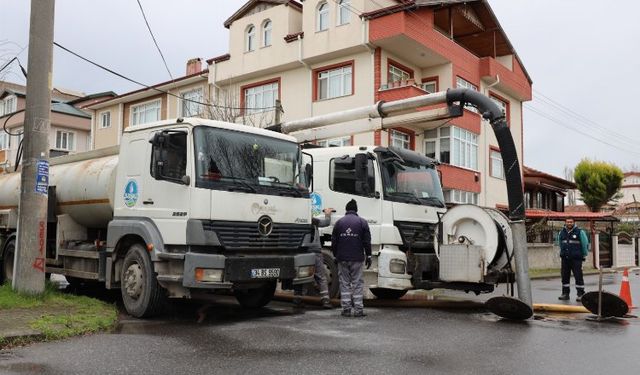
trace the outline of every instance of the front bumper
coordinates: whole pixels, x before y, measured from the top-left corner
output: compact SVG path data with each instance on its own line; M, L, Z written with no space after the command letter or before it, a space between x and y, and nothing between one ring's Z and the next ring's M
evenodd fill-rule
M303 284L313 280L313 275L298 278L298 268L315 266L315 254L311 253L292 255L280 255L228 256L217 254L186 253L184 260L184 269L182 285L188 288L227 289L238 283L260 282L272 280L289 280L294 284ZM196 268L217 269L222 270L223 276L222 281L210 282L196 281ZM280 268L280 275L276 278L251 278L251 269L264 269L267 268Z

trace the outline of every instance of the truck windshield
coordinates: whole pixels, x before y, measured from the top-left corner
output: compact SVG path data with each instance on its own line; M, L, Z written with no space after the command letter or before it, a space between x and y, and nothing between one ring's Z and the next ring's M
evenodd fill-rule
M384 196L386 200L440 207L445 207L443 193L437 172L432 165L424 165L395 158L388 160L381 161L382 178L384 186Z
M300 149L296 143L255 134L225 129L199 126L194 129L196 160L196 187L252 193L279 195L289 195L295 197L308 197L309 193L304 184L301 165L302 161Z

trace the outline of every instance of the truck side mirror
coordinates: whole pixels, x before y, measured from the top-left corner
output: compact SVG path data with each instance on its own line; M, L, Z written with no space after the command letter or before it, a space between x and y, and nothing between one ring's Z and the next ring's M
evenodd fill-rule
M306 187L310 190L312 190L313 172L313 168L312 164L306 164L305 167L305 181Z
M368 183L368 165L369 159L367 155L363 153L355 154L354 162L355 172L355 188L356 194L361 195L368 196L371 190L371 188Z

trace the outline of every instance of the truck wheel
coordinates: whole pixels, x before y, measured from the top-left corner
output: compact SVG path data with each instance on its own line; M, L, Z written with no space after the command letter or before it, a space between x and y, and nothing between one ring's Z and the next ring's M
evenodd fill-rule
M14 258L15 250L15 241L13 239L6 244L5 249L4 255L2 261L2 267L0 267L0 285L6 282L10 285L12 281L13 275Z
M263 287L248 289L238 289L234 291L234 295L241 306L245 308L251 308L251 309L263 307L271 301L274 295L276 287L276 281L266 283Z
M167 299L165 291L158 283L154 272L152 262L144 247L140 244L133 244L126 253L121 271L121 293L124 305L128 313L133 316L139 318L149 317L160 314L166 305Z
M338 267L336 263L335 259L330 251L326 250L322 250L323 259L325 268L325 275L327 279L328 287L329 294L330 298L338 298L340 294L339 282L338 271Z
M378 299L391 300L395 300L400 298L404 296L408 291L406 290L399 290L383 288L371 288L370 290Z

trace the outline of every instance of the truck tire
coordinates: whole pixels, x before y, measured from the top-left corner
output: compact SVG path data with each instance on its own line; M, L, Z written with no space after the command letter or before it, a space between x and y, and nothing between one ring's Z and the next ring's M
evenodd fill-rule
M124 305L128 313L133 316L139 318L144 318L154 316L162 313L167 304L167 300L166 291L158 284L151 260L143 245L139 244L133 244L126 253L121 271L121 293Z
M322 251L323 259L325 267L325 275L327 279L328 289L330 298L338 298L340 294L338 268L336 261L333 255L330 250L323 249Z
M6 282L9 284L11 284L13 276L14 257L15 251L15 240L13 239L6 244L5 249L2 260L2 265L0 268L0 285Z
M409 291L405 290L399 290L383 288L371 288L370 290L378 299L387 300L395 300L399 299L405 295Z
M271 282L271 281L258 288L244 289L238 289L234 290L234 294L241 307L253 309L263 307L271 301L274 295L276 287L276 281Z

